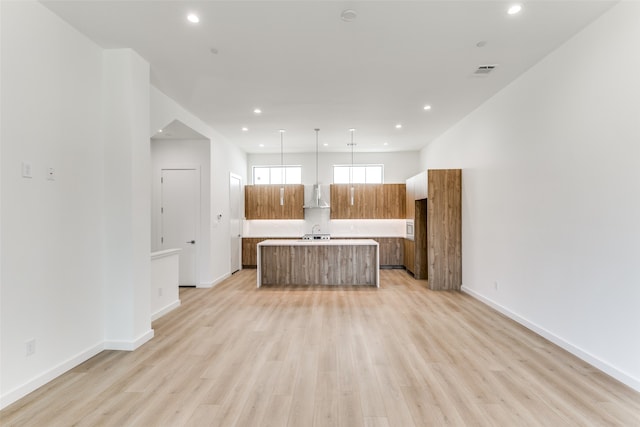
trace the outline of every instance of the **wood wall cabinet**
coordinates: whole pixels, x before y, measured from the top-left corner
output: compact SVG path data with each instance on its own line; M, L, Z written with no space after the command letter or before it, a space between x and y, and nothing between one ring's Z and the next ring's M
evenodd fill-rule
M281 185L245 185L245 216L247 220L264 219L304 219L304 185L284 185L284 204L280 206L280 191Z
M427 192L428 184L427 173L426 171L406 179L406 205L405 210L407 219L416 220L415 207L415 201L427 198L428 194Z
M412 177L406 180L406 206L405 208L406 218L411 220L415 219L415 177Z
M429 170L407 179L407 199L406 204L407 218L414 220L414 241L405 241L404 267L414 274L415 279L427 279L429 288L435 290L459 290L462 284L461 273L461 170Z
M429 288L435 290L459 290L462 284L461 261L461 170L456 168L451 170L428 170L428 199L427 224L428 272Z
M414 196L416 200L426 199L428 196L428 175L426 170L413 177L414 179Z
M330 187L330 200L331 202L330 219L404 219L406 214L405 212L406 204L406 184L354 184L354 205L350 204L351 196L351 185L347 184L332 184Z

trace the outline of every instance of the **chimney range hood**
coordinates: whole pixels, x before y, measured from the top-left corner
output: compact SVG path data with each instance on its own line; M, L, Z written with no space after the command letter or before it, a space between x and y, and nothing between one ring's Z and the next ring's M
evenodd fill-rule
M303 207L308 209L321 208L328 208L331 206L322 198L321 191L321 187L319 183L318 176L318 160L319 156L318 151L318 134L320 129L316 128L315 130L316 134L316 182L313 188L312 194L309 200Z

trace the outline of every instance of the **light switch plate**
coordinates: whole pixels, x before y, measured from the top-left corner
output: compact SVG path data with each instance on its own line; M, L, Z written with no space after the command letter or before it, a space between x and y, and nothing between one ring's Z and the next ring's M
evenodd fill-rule
M47 180L54 181L55 179L55 170L53 167L49 167L47 170Z
M32 178L32 164L29 162L22 162L22 177L25 178Z

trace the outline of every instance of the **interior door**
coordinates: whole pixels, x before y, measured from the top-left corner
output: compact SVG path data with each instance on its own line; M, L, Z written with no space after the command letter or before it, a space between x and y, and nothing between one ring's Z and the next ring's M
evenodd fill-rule
M163 249L179 248L183 250L179 253L179 286L197 286L197 280L198 227L200 203L200 178L198 169L163 169L161 183L161 244Z
M241 177L230 173L230 259L231 273L241 270L241 249L242 227L241 202L242 198L242 182Z

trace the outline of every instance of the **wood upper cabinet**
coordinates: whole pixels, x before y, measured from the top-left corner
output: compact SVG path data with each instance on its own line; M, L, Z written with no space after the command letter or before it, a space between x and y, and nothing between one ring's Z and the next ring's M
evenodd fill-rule
M412 177L406 180L406 208L405 206L406 219L415 219L415 177Z
M461 263L461 170L457 169L450 170L428 170L429 185L428 189L427 220L428 279L430 288L434 290L459 290L462 284Z
M245 185L245 216L247 220L264 219L304 219L304 185L284 185L284 204L280 206L280 191L281 185Z
M347 184L332 184L330 187L330 200L331 202L330 219L405 219L406 191L406 184L354 184L354 202L351 206L351 185Z
M414 188L413 190L414 200L420 200L428 198L428 176L427 171L424 171L414 177Z

